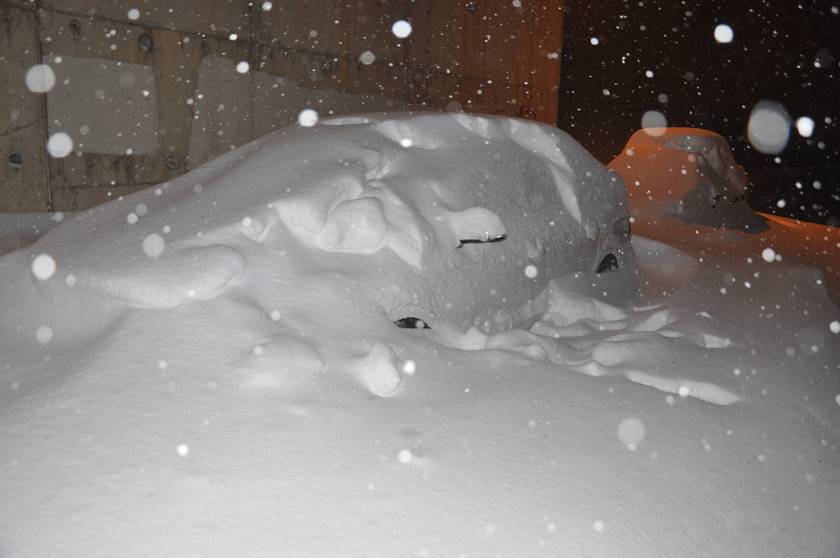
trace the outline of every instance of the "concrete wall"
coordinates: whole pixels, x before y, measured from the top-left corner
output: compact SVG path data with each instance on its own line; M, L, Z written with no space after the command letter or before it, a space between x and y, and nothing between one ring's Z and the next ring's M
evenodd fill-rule
M79 210L178 176L212 157L295 120L299 111L310 106L323 114L406 109L453 110L505 114L556 122L562 25L562 0L520 3L507 0L413 2L409 0L273 0L270 10L248 0L0 0L0 207L0 211ZM26 71L37 63L47 63L57 76L55 87L47 93L33 93L25 85ZM49 136L64 131L74 140L74 151L63 159L50 156L45 148ZM391 32L391 24L400 18L412 22L413 33L400 41ZM234 68L241 61L249 62L249 72L240 75ZM376 57L372 62L359 56L368 51Z

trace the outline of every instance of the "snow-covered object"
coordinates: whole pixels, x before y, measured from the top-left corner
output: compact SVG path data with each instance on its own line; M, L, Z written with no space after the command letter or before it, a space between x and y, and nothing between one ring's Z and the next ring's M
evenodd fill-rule
M752 212L746 200L747 177L742 167L735 161L728 142L717 133L708 130L688 128L657 128L639 130L630 139L620 155L608 165L621 176L632 178L627 187L634 218L667 214L685 222L715 227L722 226L753 230L763 228L763 221Z
M293 251L298 244L322 254L346 254L356 280L368 287L381 311L394 320L413 315L430 324L448 317L461 327L477 326L489 332L509 328L540 311L532 302L550 280L574 272L595 272L602 258L613 253L627 285L634 282L634 266L623 184L562 131L528 121L461 115L390 116L386 114L332 119L314 128L290 126L214 161L170 183L92 210L45 238L33 249L56 255L60 267L78 279L71 293L90 290L141 308L172 308L194 299L207 300L236 285L249 283L245 268L281 249ZM162 236L165 246L152 260L143 248L169 225L172 231ZM72 296L63 282L42 285L51 297ZM125 226L138 218L135 205L149 212L133 226ZM525 271L530 264L541 270L533 279Z
M839 555L840 447L838 314L811 270L787 265L776 275L754 246L756 263L687 244L706 228L677 223L660 241L634 236L645 297L632 304L607 301L633 268L592 275L599 261L584 225L606 210L583 200L607 194L554 188L546 177L532 188L565 212L554 224L574 245L584 270L548 281L556 265L510 249L534 223L499 201L521 192L520 175L540 178L557 156L598 190L600 167L555 130L516 121L391 115L282 131L175 181L68 218L39 241L0 260L0 556L392 557L397 556L711 556L770 557ZM536 316L502 332L461 327L480 317L484 287L533 303L505 311ZM396 328L389 304L417 293L417 308L440 313L428 330ZM411 141L385 143L376 126L386 122ZM13 234L36 234L30 223L10 215ZM379 178L364 175L377 160L386 163ZM514 277L496 285L483 269ZM460 291L444 282L460 280L479 287ZM583 227L569 211L574 193ZM548 287L535 298L528 291L543 280ZM424 295L436 283L447 296ZM426 231L414 245L413 226ZM463 122L489 130L485 138Z
M634 233L679 246L710 249L724 255L741 257L776 265L778 271L779 264L813 268L821 285L825 282L829 295L840 304L840 229L753 211L748 204L746 195L747 177L742 167L736 163L726 139L713 131L689 128L667 128L652 136L642 129L632 136L622 152L608 166L622 177L627 186L631 214L634 219Z

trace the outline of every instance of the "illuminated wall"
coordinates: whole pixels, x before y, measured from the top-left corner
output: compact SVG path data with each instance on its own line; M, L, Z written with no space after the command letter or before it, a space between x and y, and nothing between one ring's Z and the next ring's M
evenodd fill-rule
M312 108L323 114L389 110L461 110L512 115L556 123L564 1L521 2L505 0L413 2L409 0L319 1L163 0L0 0L0 88L4 93L0 115L0 211L79 210L178 176L212 157L281 126L294 122L302 108ZM56 81L47 93L26 86L26 72L40 63L48 64ZM65 157L50 156L46 147L49 137L60 132L72 139L72 151ZM398 19L411 22L412 33L402 40L390 28Z

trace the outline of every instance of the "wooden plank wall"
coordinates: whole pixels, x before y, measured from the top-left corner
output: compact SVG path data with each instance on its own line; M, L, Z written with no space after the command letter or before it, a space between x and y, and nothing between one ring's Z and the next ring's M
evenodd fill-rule
M45 108L42 97L30 94L25 84L24 77L28 68L40 61L40 54L37 37L37 24L34 12L10 6L0 6L0 176L0 211L13 211L45 210L50 206L45 145Z
M407 3L412 15L413 26L419 30L406 45L406 63L409 79L406 84L406 93L412 101L434 105L449 97L468 111L523 117L555 124L557 119L563 15L563 0L552 0L515 2L508 0L453 0L440 2Z
M204 57L214 55L250 63L253 70L286 77L313 90L313 104L317 104L317 89L378 95L434 110L458 110L525 117L555 124L557 115L563 0L440 0L424 2L408 0L274 0L269 11L258 0L0 0L0 90L4 92L0 107L0 211L79 210L175 177L186 171L198 70ZM29 93L22 79L30 66L55 55L100 59L153 67L159 98L159 152L141 155L127 154L74 153L63 159L51 158L45 151L48 126L46 95ZM404 40L396 39L390 27L399 18L412 22L413 33ZM362 63L359 56L368 50L376 57L372 64ZM140 9L141 17L135 20L127 15L130 8Z

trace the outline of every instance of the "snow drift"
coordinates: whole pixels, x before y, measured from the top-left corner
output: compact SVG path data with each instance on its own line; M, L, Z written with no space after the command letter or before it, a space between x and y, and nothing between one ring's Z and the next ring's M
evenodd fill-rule
M517 120L456 115L376 115L328 120L313 128L288 127L221 157L178 179L68 218L33 244L0 257L0 496L0 556L646 556L650 555L831 556L838 548L838 352L832 326L838 315L809 269L793 266L780 277L681 238L635 238L642 275L636 273L622 182L557 129ZM430 329L398 329L403 318L416 318Z

